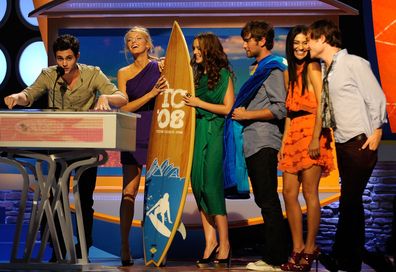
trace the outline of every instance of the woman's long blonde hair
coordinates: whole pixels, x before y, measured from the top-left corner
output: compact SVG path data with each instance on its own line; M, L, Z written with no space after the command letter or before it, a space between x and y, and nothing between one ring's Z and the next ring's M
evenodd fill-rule
M128 60L128 56L129 50L127 46L127 44L128 38L131 33L136 32L142 34L144 38L149 45L148 55L149 59L158 59L155 57L150 55L151 52L153 51L154 47L151 36L150 35L148 29L140 26L134 26L125 34L124 39L124 53L127 60Z

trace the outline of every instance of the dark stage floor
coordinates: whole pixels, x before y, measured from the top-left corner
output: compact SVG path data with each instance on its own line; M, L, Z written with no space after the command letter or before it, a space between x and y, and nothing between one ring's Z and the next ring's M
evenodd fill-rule
M16 265L10 268L10 264L0 263L0 271L42 271L40 272L47 271L120 271L143 272L152 272L156 271L160 272L177 271L199 271L203 272L208 271L252 271L245 268L246 264L251 261L255 261L258 259L242 258L234 258L230 269L217 269L213 268L201 269L196 268L193 260L169 260L165 267L156 267L150 266L148 267L144 265L144 259L139 259L135 260L135 265L128 267L119 267L120 263L118 259L114 258L110 258L106 259L91 259L91 263L85 266L75 267L71 265L63 265L41 264L40 267L32 267ZM362 272L376 271L367 265L363 265ZM322 272L327 271L320 263L317 270ZM315 272L315 265L311 270Z

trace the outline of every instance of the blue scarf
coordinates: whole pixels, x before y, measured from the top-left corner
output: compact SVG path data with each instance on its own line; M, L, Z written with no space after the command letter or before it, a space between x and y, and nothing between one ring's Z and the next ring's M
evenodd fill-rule
M243 125L237 121L235 121L231 118L233 110L238 107L247 106L249 103L256 95L263 83L274 69L285 70L287 66L283 63L283 58L273 55L269 55L259 62L255 72L243 85L230 112L226 118L224 132L224 158L223 162L224 180L224 187L226 191L226 197L231 198L249 198L250 191L249 186L248 177L245 159L243 151L243 139L242 135L243 129ZM227 192L232 192L231 195L227 195Z

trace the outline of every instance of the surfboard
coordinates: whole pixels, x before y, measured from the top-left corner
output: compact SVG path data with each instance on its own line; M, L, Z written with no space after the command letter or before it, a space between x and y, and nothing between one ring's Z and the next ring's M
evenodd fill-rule
M169 88L157 96L154 109L148 151L148 156L146 166L147 171L146 175L144 209L143 231L144 256L146 265L153 264L160 267L164 262L167 252L178 229L185 240L186 231L181 219L190 180L195 130L195 109L184 104L182 98L187 92L194 95L194 83L188 48L184 36L178 23L174 22L167 49L164 68L162 73L169 82Z

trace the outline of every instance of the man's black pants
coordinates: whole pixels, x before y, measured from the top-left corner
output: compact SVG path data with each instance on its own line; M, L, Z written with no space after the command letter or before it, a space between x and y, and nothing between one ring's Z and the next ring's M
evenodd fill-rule
M267 263L273 265L279 265L286 262L288 257L286 240L287 234L281 206L277 190L278 181L277 172L277 155L278 151L272 148L264 148L246 159L247 168L255 199L255 203L260 207L262 216L264 220L264 239L263 260Z
M337 162L341 179L341 193L339 203L339 217L333 250L333 254L338 263L339 269L349 271L360 271L361 267L365 241L365 218L362 197L367 184L377 161L377 151L369 150L369 146L365 150L360 149L367 139L363 134L363 137L356 137L345 143L336 143Z

